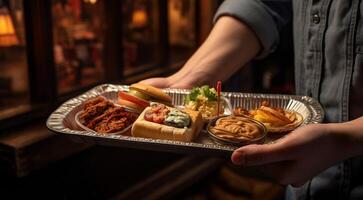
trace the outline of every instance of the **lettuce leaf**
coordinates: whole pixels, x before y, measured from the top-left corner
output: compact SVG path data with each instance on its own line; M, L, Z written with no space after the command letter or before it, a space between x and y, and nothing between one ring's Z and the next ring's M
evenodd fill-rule
M190 92L185 99L185 103L187 104L191 101L198 101L198 96L201 95L207 98L209 102L210 101L216 101L217 99L217 94L215 89L213 88L211 88L207 85L205 85L201 87L194 87Z
M215 101L217 100L217 96L216 92L214 88L210 88L209 86L205 85L206 86L202 86L201 89L204 96L208 98L208 101Z
M197 98L200 93L200 91L198 87L194 87L187 96L185 100L186 105L187 104L191 101L197 101Z

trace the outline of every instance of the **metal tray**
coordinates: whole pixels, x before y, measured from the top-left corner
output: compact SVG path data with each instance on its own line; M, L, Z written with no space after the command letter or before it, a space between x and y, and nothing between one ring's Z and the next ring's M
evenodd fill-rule
M47 127L52 131L56 133L71 137L74 141L121 147L144 149L158 151L164 151L177 153L200 154L206 154L216 156L229 156L237 147L233 146L223 145L215 143L204 130L195 142L190 143L166 140L162 140L136 137L121 135L109 135L86 131L79 127L75 121L75 116L82 108L84 102L90 98L101 95L113 101L117 101L117 91L128 91L128 86L124 85L117 85L105 84L96 87L81 95L69 100L63 104L50 115L46 123ZM272 106L280 107L298 112L304 117L303 125L322 122L324 115L321 105L313 98L305 96L265 94L235 93L223 92L222 95L230 99L233 108L239 106L248 109L253 109L258 107L263 100L268 100ZM183 105L184 98L189 92L189 90L181 89L165 89L164 91L172 97L173 104L177 106ZM268 142L274 139L269 139Z

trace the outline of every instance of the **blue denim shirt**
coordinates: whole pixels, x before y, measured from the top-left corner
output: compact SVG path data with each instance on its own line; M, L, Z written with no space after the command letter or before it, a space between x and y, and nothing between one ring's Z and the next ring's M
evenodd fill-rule
M215 17L215 21L221 16L227 15L232 16L248 24L254 31L260 39L263 49L259 57L263 57L274 51L281 40L279 32L289 21L293 19L296 91L298 95L307 95L318 99L325 111L326 115L325 122L342 122L357 118L363 115L363 5L363 0L226 0L219 9ZM363 199L363 157L357 157L343 162L324 171L300 188L294 188L290 187L287 197L293 199Z

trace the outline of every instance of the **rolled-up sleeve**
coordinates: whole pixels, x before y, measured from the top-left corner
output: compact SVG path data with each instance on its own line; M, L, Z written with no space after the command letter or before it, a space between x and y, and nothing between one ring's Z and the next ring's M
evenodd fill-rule
M214 18L214 23L222 16L231 16L246 23L256 34L260 41L263 47L263 49L258 56L259 59L266 56L274 51L279 43L280 38L279 35L280 30L291 20L292 16L292 4L291 0L225 0L219 8Z

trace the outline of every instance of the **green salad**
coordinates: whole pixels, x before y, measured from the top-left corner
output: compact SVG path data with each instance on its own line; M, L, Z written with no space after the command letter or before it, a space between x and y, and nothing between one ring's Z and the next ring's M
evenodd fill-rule
M207 85L205 85L201 87L194 87L186 97L184 101L185 107L188 109L199 111L201 112L203 117L206 118L212 117L217 115L217 93L215 89L211 88Z

